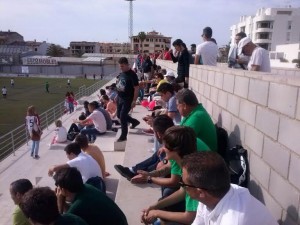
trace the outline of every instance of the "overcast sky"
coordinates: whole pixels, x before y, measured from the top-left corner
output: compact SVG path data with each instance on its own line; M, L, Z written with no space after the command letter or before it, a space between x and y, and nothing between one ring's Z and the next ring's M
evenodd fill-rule
M68 47L71 41L124 42L128 40L128 27L129 3L124 0L8 0L0 0L0 30L5 31L9 30L18 32L22 35L26 41L32 40L45 41L52 43L59 44L64 47ZM200 37L202 29L206 26L212 27L214 37L220 46L228 43L230 39L230 26L239 22L240 15L254 15L259 7L283 7L287 5L292 5L292 7L300 7L300 0L214 0L137 0L133 2L134 19L133 28L134 35L141 31L149 32L154 29L164 35L173 37L172 41L180 37L188 46L192 43L200 43Z

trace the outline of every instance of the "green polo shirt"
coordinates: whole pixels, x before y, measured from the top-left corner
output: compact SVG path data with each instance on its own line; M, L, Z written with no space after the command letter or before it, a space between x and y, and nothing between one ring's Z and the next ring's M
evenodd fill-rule
M208 147L213 151L217 151L217 136L215 127L212 120L210 116L201 104L198 104L190 114L182 119L180 125L185 126L191 127L195 132L196 133L196 137L200 139L207 144Z

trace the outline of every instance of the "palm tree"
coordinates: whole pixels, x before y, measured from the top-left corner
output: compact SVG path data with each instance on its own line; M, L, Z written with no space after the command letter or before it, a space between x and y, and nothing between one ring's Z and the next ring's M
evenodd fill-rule
M141 44L139 45L142 46L141 49L143 52L143 42L146 38L146 33L142 31L143 32L139 32L138 34L138 38L139 38Z
M55 57L60 57L64 56L64 53L62 47L58 45L52 44L48 47L46 55L48 56Z

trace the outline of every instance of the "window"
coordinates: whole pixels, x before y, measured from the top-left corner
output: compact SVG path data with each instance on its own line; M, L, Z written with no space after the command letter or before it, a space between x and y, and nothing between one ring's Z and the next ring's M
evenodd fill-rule
M144 47L149 47L149 44L144 44Z
M292 22L293 21L288 21L288 30L291 30Z
M291 15L292 13L292 11L277 11L277 15Z
M245 26L244 26L240 28L241 33L242 32L245 32Z
M157 47L159 48L161 46L159 44L154 46Z

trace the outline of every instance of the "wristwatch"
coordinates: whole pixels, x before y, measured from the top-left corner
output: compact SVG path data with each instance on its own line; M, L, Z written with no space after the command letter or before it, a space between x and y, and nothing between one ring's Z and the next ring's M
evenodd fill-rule
M152 179L151 176L148 176L147 181L147 183L151 184L152 183Z

